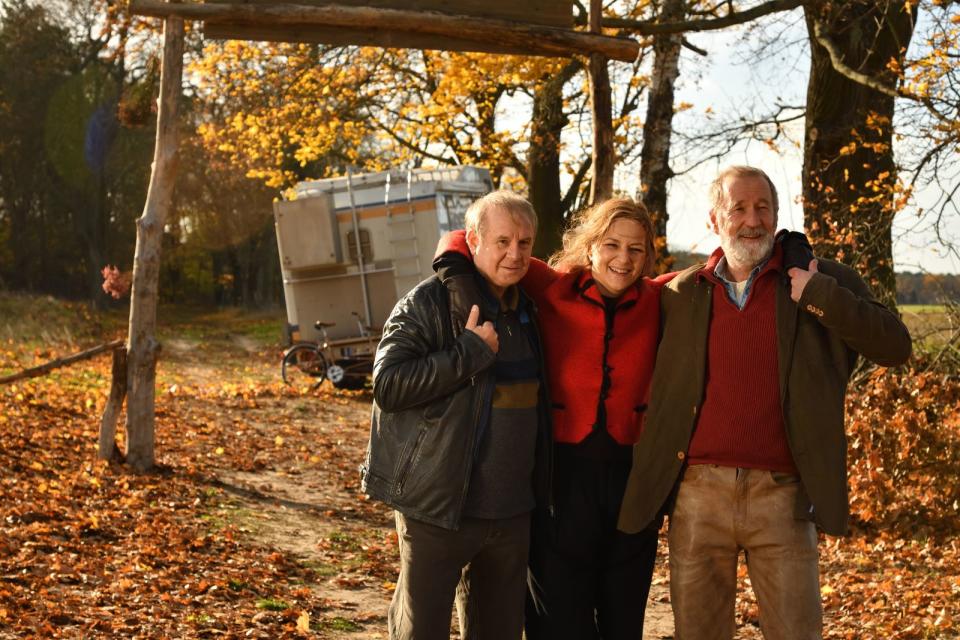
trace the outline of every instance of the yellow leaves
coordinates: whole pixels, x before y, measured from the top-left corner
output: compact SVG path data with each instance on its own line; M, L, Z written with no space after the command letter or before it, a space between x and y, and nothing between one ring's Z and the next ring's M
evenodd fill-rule
M299 633L306 634L310 632L310 615L308 611L303 611L298 617L296 623L296 628Z
M224 455L225 451L223 447L217 447L215 450L215 454L219 456L220 456Z
M284 439L281 435L277 435L274 440L275 445L278 447L282 446L284 443Z
M838 152L840 156L844 156L851 155L856 152L857 148L857 142L853 141L841 148Z
M928 82L924 81L913 83L909 86L908 90L914 95L918 97L928 97L930 90L930 86Z

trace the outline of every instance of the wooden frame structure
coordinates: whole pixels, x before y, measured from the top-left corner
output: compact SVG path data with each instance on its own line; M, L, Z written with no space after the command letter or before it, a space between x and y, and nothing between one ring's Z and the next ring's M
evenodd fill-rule
M431 49L490 52L562 57L589 56L594 110L610 110L609 102L597 101L598 91L610 85L606 72L606 59L633 61L639 56L640 45L633 39L603 35L600 31L600 0L590 0L591 26L589 33L573 29L572 0L359 0L279 2L272 0L209 0L205 2L182 2L178 0L130 0L129 9L133 14L163 18L164 41L155 153L145 208L137 226L125 375L116 366L114 376L123 375L127 384L116 384L101 423L100 457L110 457L112 437L124 390L127 398L126 437L126 461L139 472L154 468L154 412L156 365L159 344L155 337L162 230L170 212L176 175L178 104L182 83L185 20L201 21L208 37ZM608 176L595 180L594 194L604 194L612 185L612 132L609 113L594 118L594 164ZM608 161L598 161L598 153Z

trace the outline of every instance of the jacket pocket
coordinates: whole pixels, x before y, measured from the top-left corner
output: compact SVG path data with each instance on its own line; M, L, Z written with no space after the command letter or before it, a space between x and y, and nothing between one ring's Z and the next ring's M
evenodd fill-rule
M396 477L395 489L394 491L397 496L401 495L404 487L410 475L418 460L423 442L427 431L427 426L421 423L416 438L412 445L408 447L400 458L400 464Z

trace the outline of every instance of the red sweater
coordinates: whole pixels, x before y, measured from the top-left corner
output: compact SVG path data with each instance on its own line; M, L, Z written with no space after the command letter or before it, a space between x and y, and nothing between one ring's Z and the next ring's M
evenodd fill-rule
M521 284L538 308L551 399L554 440L563 443L578 443L590 433L596 420L605 366L609 367L610 384L605 401L607 431L619 444L632 445L639 439L656 353L659 329L659 290L662 282L641 279L618 299L611 332L607 335L604 302L588 270L574 273L560 273L541 261L533 259L528 272ZM463 231L456 231L447 235L438 249L438 254L452 250L469 256Z
M722 252L716 251L700 274L714 283L708 346L706 391L699 418L689 446L688 459L689 464L715 464L726 466L796 472L787 440L780 398L778 351L775 304L782 254L778 246L773 256L755 278L743 309L738 309L728 296L724 285L713 273Z

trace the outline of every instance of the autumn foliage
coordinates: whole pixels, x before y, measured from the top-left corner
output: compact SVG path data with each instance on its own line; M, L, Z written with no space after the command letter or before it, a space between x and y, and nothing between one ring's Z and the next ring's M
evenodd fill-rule
M162 469L151 475L135 475L123 466L94 461L99 416L109 388L109 358L104 357L25 383L0 388L0 636L121 638L286 637L385 637L385 612L396 575L396 542L389 510L361 496L356 472L366 443L370 397L361 392L337 392L327 387L302 396L277 381L278 338L257 323L241 327L225 315L189 316L179 322L161 324L162 353L157 388L157 450ZM957 639L960 592L960 516L960 381L955 372L943 371L922 355L905 368L864 374L847 398L852 536L824 539L820 547L826 638L858 640ZM27 367L78 349L63 338L29 342L6 335L0 349L0 372ZM106 319L68 313L61 317L74 336L89 343L121 327L122 318ZM759 638L756 602L748 594L738 606L739 638ZM668 608L667 574L661 557L655 587L655 604Z

